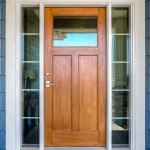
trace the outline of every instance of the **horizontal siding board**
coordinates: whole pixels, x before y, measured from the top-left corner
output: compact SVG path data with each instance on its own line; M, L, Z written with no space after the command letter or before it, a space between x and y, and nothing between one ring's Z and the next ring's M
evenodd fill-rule
M0 76L0 92L5 92L5 76Z
M5 20L5 16L6 16L5 12L5 8L6 4L5 2L1 2L0 5L0 11L1 9L0 14L0 20Z
M5 51L6 45L5 41L6 43L5 39L0 39L0 57L5 56Z
M150 111L150 94L146 94L146 102L145 109L146 107L146 112Z
M6 24L4 20L1 20L0 23L0 38L5 38L5 32Z
M0 111L5 111L5 93L0 93Z
M146 38L145 41L145 48L146 56L150 56L150 38Z
M145 12L145 16L146 18L150 18L150 2L148 1L146 1L145 9L146 7Z
M6 150L6 143L5 145L6 141L6 132L2 130L0 132L0 150Z
M150 111L146 111L145 115L146 119L146 125L145 129L148 130L150 130Z
M146 70L145 68L146 72L146 75L150 75L150 56L148 56L150 55L146 56L146 66L145 64Z
M5 125L6 127L5 122L6 122L5 117L5 111L0 111L0 123L1 121L0 125L0 129L1 131L5 131Z
M3 75L1 76L5 75L5 57L1 57L0 62L0 75Z
M146 136L145 140L146 138L145 144L146 142L146 149L150 150L149 147L150 149L150 140L149 142L150 136L150 131L148 130L146 130Z
M145 34L146 38L150 38L150 19L146 19L145 25L146 27L146 33Z
M146 90L146 94L150 94L150 75L146 75L146 84L145 82Z

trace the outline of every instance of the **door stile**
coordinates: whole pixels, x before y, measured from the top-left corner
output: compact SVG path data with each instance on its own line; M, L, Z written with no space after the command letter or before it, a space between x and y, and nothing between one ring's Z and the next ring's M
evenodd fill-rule
M44 77L45 75L44 82L49 81L53 82L52 81L52 60L51 49L52 45L51 40L52 42L52 36L53 20L52 16L51 9L47 8L45 8L45 22L44 26L45 32L45 65L44 72L45 70ZM44 118L45 125L44 123L45 128L44 132L45 142L45 146L49 145L49 140L51 144L52 142L52 118L53 120L51 113L52 115L52 105L53 107L52 98L52 88L46 88L44 84L45 90L44 89L45 99L45 110L44 108L45 114L45 120ZM47 71L49 74L47 77L45 74ZM48 110L50 111L45 111Z
M98 69L98 101L98 108L99 106L98 113L98 122L99 140L99 145L105 146L106 144L106 110L106 80L107 76L106 71L106 9L104 8L99 8L98 19L98 45L99 49ZM101 105L102 104L104 105Z

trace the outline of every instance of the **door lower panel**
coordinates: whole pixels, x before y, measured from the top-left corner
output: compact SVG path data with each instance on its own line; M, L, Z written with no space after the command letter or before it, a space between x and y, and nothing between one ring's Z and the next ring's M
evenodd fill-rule
M93 132L95 131L89 132L90 131L86 132L72 131L53 131L52 139L52 144L58 146L73 146L71 145L78 146L89 146L93 145L97 146L98 144L98 132Z

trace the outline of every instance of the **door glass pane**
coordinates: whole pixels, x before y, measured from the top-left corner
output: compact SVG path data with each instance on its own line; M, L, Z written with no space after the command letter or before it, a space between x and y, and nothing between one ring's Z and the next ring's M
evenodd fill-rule
M97 46L97 17L54 17L53 32L53 46Z
M112 88L115 89L123 89L121 90L126 89L124 90L128 89L129 89L129 64L127 63L113 63L112 67L113 71L112 80Z
M21 42L21 54L22 74L22 86L21 93L22 113L22 117L21 115L22 123L22 143L23 145L34 144L39 144L39 8L35 8L32 7L28 8L22 8L22 21Z
M127 34L115 34L115 32L112 36L112 45L113 43L112 47L112 51L113 49L112 54L112 60L115 61L129 61L129 56L130 58L129 51L129 35Z
M39 119L24 119L22 120L23 128L22 130L23 134L22 132L23 136L23 144L36 144L34 143L38 144L39 142Z
M129 119L130 113L129 109L130 107L130 68L131 64L130 59L130 43L129 12L129 8L112 8L112 108L112 138L112 144L117 145L123 144L128 145L129 143L129 125L130 117Z
M112 136L113 142L113 144L127 144L129 139L129 132L128 134L129 126L129 91L113 91L112 96L113 103L112 105L113 109L112 114L113 112L112 117L113 117L112 124L112 129L113 129L112 133L113 137Z

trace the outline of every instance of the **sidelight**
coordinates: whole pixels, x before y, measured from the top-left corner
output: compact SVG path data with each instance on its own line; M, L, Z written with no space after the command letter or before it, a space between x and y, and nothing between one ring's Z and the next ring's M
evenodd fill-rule
M130 119L129 121L130 115L130 68L131 64L130 57L130 43L129 12L129 8L112 8L112 144L116 145L120 144L127 145L129 144L129 125Z
M21 54L22 74L22 87L21 91L22 95L21 97L22 111L22 117L21 115L22 123L22 143L23 145L30 144L39 144L39 9L30 7L31 8L23 8L22 11L22 21L21 42Z

